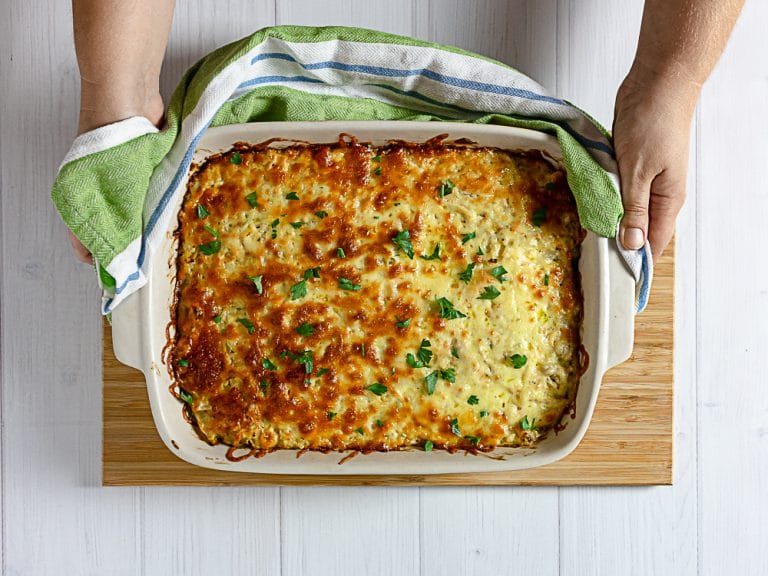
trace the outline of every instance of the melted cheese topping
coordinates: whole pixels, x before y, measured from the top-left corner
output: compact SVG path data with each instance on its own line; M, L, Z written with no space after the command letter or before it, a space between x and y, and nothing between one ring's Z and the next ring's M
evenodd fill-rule
M398 144L375 148L341 140L337 145L293 146L281 149L242 146L210 159L191 176L180 216L176 324L170 363L179 394L201 435L209 442L256 449L387 450L416 446L487 451L497 446L531 445L559 422L573 401L581 372L580 349L581 296L576 265L583 233L564 175L535 152L523 153L429 142L423 145Z

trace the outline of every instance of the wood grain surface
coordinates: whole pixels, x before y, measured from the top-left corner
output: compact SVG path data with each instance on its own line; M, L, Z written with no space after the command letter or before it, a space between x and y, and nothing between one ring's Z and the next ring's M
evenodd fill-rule
M652 304L637 319L634 353L630 359L605 375L592 423L582 442L572 454L558 462L534 469L508 472L425 475L312 475L259 474L217 471L194 466L179 459L166 448L157 433L151 414L143 374L119 363L113 355L110 327L105 323L103 333L103 481L105 485L472 485L629 485L672 484L674 249L669 249L655 270Z

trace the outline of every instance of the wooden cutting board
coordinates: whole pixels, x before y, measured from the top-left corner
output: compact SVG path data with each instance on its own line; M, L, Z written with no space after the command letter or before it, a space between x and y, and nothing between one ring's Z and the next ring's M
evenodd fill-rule
M634 353L628 361L610 371L604 378L592 422L581 444L567 457L550 465L524 471L433 475L339 476L313 476L250 474L209 470L191 465L179 459L166 448L156 431L150 410L143 374L119 363L112 352L111 328L105 322L103 332L103 485L114 485L477 485L643 485L672 483L673 429L673 330L674 308L674 248L670 247L656 267L651 302L645 312L637 317Z

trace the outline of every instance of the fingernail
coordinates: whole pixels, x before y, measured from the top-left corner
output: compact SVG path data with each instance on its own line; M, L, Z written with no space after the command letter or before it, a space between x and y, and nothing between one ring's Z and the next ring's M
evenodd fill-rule
M642 248L645 242L644 234L642 230L638 228L626 228L623 230L622 241L623 246L627 249L637 250Z

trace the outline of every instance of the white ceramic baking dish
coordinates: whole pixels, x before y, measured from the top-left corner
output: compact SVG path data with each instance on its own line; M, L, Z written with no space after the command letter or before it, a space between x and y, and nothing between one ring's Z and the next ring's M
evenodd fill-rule
M339 464L346 453L307 452L298 458L295 450L279 450L263 457L234 462L225 459L226 445L211 446L201 440L182 415L182 407L169 391L171 379L162 359L174 288L175 242L172 235L178 223L174 217L159 251L151 259L148 285L128 298L113 313L113 338L115 354L120 361L143 372L146 377L152 414L162 440L175 455L195 465L233 471L290 474L427 474L516 470L549 464L569 454L584 436L590 421L604 372L630 357L633 343L634 321L634 281L619 255L614 242L589 233L584 241L580 261L584 298L583 344L589 356L589 365L578 387L575 415L558 434L551 433L533 449L499 448L487 454L474 455L458 452L410 450L360 455ZM230 149L235 142L259 143L276 137L318 143L336 142L340 133L352 134L361 141L382 144L393 139L421 142L440 134L448 134L450 141L466 137L479 145L513 149L538 149L544 151L556 162L562 158L557 139L539 132L499 126L450 123L409 122L335 122L255 123L210 129L199 143L192 162L200 162L208 155ZM179 209L186 187L186 177L171 200L174 210Z

